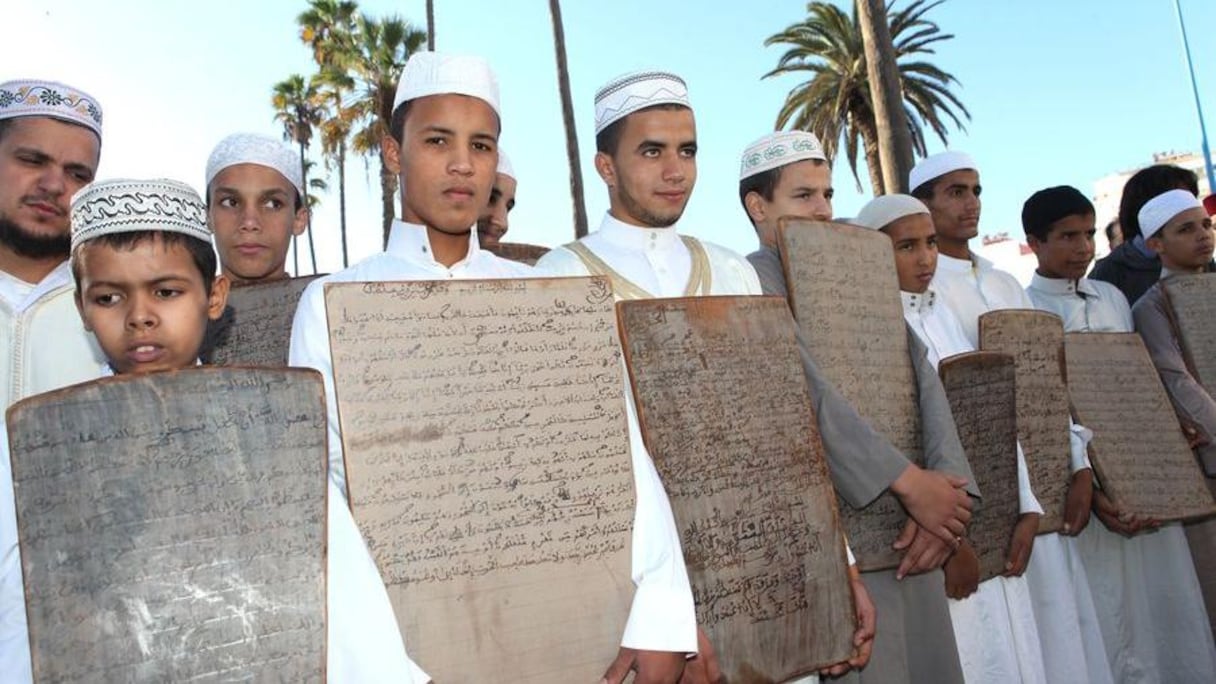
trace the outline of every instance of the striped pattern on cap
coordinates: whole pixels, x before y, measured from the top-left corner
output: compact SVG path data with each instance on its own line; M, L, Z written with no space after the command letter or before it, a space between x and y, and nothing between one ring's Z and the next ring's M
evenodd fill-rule
M210 242L211 235L206 223L206 207L197 192L187 184L171 179L138 180L134 179L114 179L95 182L84 187L73 196L71 206L71 245L73 253L80 244L104 235L127 232L146 231L176 232Z
M597 135L610 125L636 111L659 104L674 104L690 107L687 86L682 78L672 73L663 71L640 71L619 76L600 88L595 95L595 130Z

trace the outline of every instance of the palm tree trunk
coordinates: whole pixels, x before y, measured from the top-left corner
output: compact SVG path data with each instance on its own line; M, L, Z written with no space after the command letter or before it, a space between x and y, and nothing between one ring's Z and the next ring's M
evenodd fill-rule
M313 274L318 273L316 258L315 248L312 229L312 220L311 209L308 205L308 183L306 165L306 148L304 142L300 141L300 157L301 163L302 179L304 186L304 195L301 199L307 211L307 225L306 232L308 240Z
M435 33L434 10L434 4L433 0L426 0L427 41L429 51L435 51Z
M908 177L913 161L911 136L904 109L900 78L889 28L889 21L884 0L856 0L859 24L861 29L868 79L875 122L878 151L883 173L884 187L889 193L907 192Z
M345 185L345 166L346 144L345 139L339 141L337 161L338 165L339 193L340 223L340 232L342 249L343 269L349 265L348 256Z
M558 78L570 171L570 181L572 197L575 234L576 239L588 235L588 228L585 201L572 99L570 89L568 65L565 44L564 31L559 0L550 0L549 4L553 26Z
M886 194L886 186L884 181L883 164L880 154L879 138L875 124L871 121L859 121L863 117L858 117L858 130L862 138L868 171L873 195L878 196Z

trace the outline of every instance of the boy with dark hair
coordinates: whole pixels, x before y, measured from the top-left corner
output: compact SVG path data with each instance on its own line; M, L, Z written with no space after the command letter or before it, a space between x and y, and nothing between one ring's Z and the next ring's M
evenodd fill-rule
M1101 523L1087 526L1077 539L1115 680L1135 679L1143 669L1154 671L1161 681L1200 681L1214 676L1207 620L1185 534L1180 524L1162 525L1157 533L1131 536L1155 523L1125 516L1095 485L1091 507ZM1022 220L1027 239L1039 263L1027 292L1038 308L1060 315L1066 332L1132 332L1132 313L1122 293L1113 285L1083 276L1093 257L1096 226L1093 206L1081 192L1066 185L1037 191L1023 205ZM1190 647L1208 641L1208 647Z
M1085 569L1071 536L1080 532L1090 510L1090 466L1086 454L1089 431L1074 424L1070 434L1070 464L1073 475L1070 479L1061 532L1039 535L1025 575L1032 595L1047 676L1053 681L1111 681L1110 668L1103 654L1103 642L1090 597ZM924 158L910 171L909 182L914 197L922 201L932 216L939 254L933 285L940 302L952 310L972 346L979 349L979 316L990 311L1005 309L1031 309L1035 306L1016 279L970 249L969 242L977 236L982 206L981 172L972 156L959 151L947 151Z
M97 375L149 373L185 369L197 365L207 323L222 314L228 291L228 278L215 274L216 261L206 223L206 207L191 187L173 180L114 180L90 184L72 199L71 264L76 279L75 302L86 329L93 333L105 354L108 367L98 369ZM409 662L382 581L341 496L328 483L327 670L332 681L426 681L425 675ZM0 671L17 674L15 681L29 681L29 653L23 649L16 659L0 661ZM18 555L15 519L0 520L0 552ZM11 473L5 466L1 486L11 488ZM6 437L0 445L6 467L8 463ZM21 587L20 571L15 578L2 578Z

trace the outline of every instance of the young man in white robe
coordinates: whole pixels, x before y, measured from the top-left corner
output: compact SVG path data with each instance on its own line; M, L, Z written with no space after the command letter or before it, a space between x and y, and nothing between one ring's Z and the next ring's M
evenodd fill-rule
M19 80L0 83L0 346L5 352L0 364L0 407L6 408L19 399L91 378L105 361L93 337L84 331L74 307L69 266L69 203L73 194L93 179L99 164L102 130L102 109L94 97L72 86L46 80Z
M73 300L73 283L68 260L70 251L70 201L73 194L93 180L99 163L103 111L95 98L72 86L45 80L19 80L0 83L0 350L0 408L5 409L19 399L97 377L106 360L93 336L83 328ZM17 683L31 680L21 564L17 544L11 469L4 438L5 454L0 459L0 671Z
M1103 683L1113 681L1083 564L1071 536L1079 533L1088 517L1093 486L1086 451L1090 432L1075 424L1070 433L1072 476L1069 485L1062 532L1039 535L1025 575L1031 591L1047 677L1052 681ZM981 187L978 166L969 155L954 150L926 157L910 173L911 194L929 208L935 229L939 258L933 282L938 296L953 312L972 346L979 348L978 319L981 314L998 309L1031 309L1035 307L1015 278L972 252L968 243L978 235Z
M289 356L290 365L316 368L325 378L329 411L330 474L341 491L346 487L323 291L327 282L358 281L521 278L537 275L529 266L501 258L480 248L475 222L489 201L498 165L497 142L501 128L497 79L487 62L479 58L420 52L409 58L397 90L391 132L381 143L387 166L400 177L402 219L394 222L385 251L310 284L303 295L294 321ZM669 504L654 467L644 452L633 450L633 469L637 496L632 541L633 577L637 587L620 651L636 659L640 676L661 676L682 671L686 654L698 651L692 596Z
M654 71L621 75L596 92L596 169L608 189L610 206L597 231L578 241L550 251L538 261L536 269L550 275L605 275L611 280L616 299L717 295L757 295L762 292L755 272L744 258L722 247L680 233L677 225L695 185L697 144L695 121L684 80L673 73ZM873 637L873 608L854 567L851 571L861 625L854 638L862 655L827 672L839 673L867 662ZM631 448L636 452L646 453L630 399ZM612 684L623 681L628 669L618 662L605 678Z
M994 577L978 584L979 564L974 550L965 539L945 565L946 592L961 664L967 682L1048 682L1028 586L1023 575L1032 552L1042 509L1032 491L1024 459L1019 447L1017 457L1017 479L1021 515L1016 524L1007 557L1005 576ZM909 195L885 195L866 203L852 223L882 232L891 238L906 322L927 347L929 361L936 370L942 359L975 350L952 311L940 301L932 283L938 259L935 230L927 206Z
M932 681L944 683L963 680L940 569L964 529L958 526L943 536L930 531L941 528L939 507L945 507L950 524L965 525L961 505L970 505L969 495L979 496L936 370L927 360L927 351L915 335L908 334L920 400L926 468L918 467L859 416L820 370L800 334L799 339L806 376L815 402L816 416L837 494L852 506L862 508L889 489L908 510L912 520L897 543L906 550L898 569L864 573L862 577L876 606L879 621L873 657L865 669L848 675L849 681L869 682ZM739 199L759 239L760 248L746 257L756 270L765 294L789 297L779 246L779 221L783 216L830 222L833 213L831 169L817 137L804 131L778 131L759 138L743 151L740 166Z

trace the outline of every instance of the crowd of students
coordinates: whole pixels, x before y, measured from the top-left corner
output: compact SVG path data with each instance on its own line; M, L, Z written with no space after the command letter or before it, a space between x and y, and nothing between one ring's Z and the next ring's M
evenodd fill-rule
M890 491L911 519L894 544L904 555L895 570L851 574L857 615L854 658L824 669L821 676L869 682L1216 682L1216 653L1204 585L1214 537L1207 525L1166 524L1129 515L1103 494L1085 453L1092 432L1072 423L1067 506L1061 533L1036 535L1041 508L1019 452L1019 508L1004 575L981 583L966 526L981 499L936 372L941 359L978 349L978 316L996 309L1040 309L1059 315L1067 331L1141 333L1201 463L1195 477L1216 476L1216 402L1187 370L1157 282L1211 269L1213 232L1192 173L1169 165L1148 168L1129 179L1119 214L1125 242L1087 276L1094 254L1095 212L1088 198L1070 186L1047 187L1027 198L1021 220L1039 265L1028 289L970 250L981 216L980 164L964 153L948 152L923 159L910 174L911 194L876 197L846 223L883 232L891 241L921 407L926 467L920 467L865 421L832 385L805 343L801 355L834 485L841 500L860 508ZM627 74L603 86L595 96L596 167L611 206L592 235L549 251L533 266L499 257L491 250L506 234L516 178L497 142L502 126L496 76L480 58L422 52L410 57L398 86L390 131L381 146L385 164L400 179L400 219L394 221L384 251L307 286L291 329L289 364L317 369L325 379L329 433L328 677L335 682L426 682L426 662L412 662L375 565L344 502L345 474L324 297L326 282L601 275L610 279L617 299L718 295L788 295L777 233L780 217L833 220L831 166L814 134L788 131L766 134L741 153L738 195L760 245L747 257L680 232L678 223L697 182L697 126L686 83L677 75L659 71ZM101 106L84 91L55 82L27 80L0 84L0 377L4 403L109 374L142 374L196 366L210 324L224 312L229 285L285 278L289 243L306 226L305 190L296 156L279 141L245 133L224 138L207 161L204 193L172 180L95 180L102 138ZM698 624L672 509L646 447L626 388L636 501L631 555L635 593L617 659L604 663L606 682L715 682L721 675L711 644ZM39 580L22 574L8 453L0 459L0 672L6 682L32 681L24 596Z

